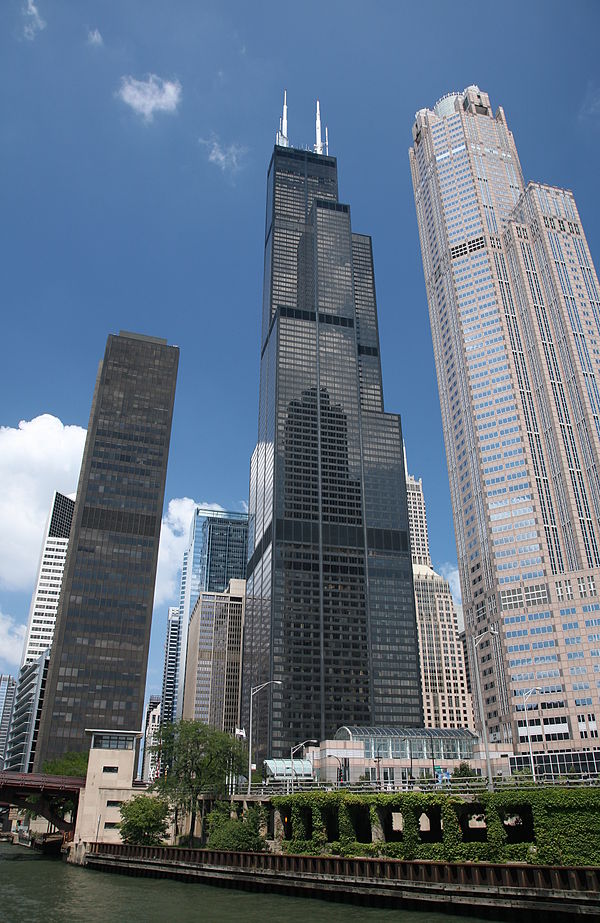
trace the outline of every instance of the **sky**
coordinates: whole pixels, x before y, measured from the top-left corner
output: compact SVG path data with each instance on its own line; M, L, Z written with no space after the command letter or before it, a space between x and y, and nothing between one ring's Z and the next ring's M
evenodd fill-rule
M97 367L109 333L127 330L163 337L181 349L156 591L147 692L160 692L167 608L178 601L179 570L194 502L241 511L247 501L249 459L256 439L266 177L285 88L288 96L290 140L297 147L313 144L316 97L329 130L330 153L338 157L340 201L350 203L353 229L373 238L386 411L401 413L410 473L423 479L434 565L457 587L456 553L431 338L407 152L415 111L475 82L490 95L493 107L503 105L527 179L573 189L593 256L600 260L600 188L597 165L600 140L600 4L595 0L505 0L501 3L325 0L296 3L171 0L5 0L0 6L0 205L0 302L2 309L0 380L0 672L17 673L44 528L54 489L75 493Z

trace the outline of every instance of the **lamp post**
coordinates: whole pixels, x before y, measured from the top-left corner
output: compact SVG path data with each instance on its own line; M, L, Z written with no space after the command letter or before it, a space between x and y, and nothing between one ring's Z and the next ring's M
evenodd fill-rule
M540 693L542 690L538 687L533 687L526 691L525 690L523 697L524 701L525 715L527 734L531 769L533 782L536 783L536 778L534 761L528 716L528 699L535 693Z
M405 737L400 740L408 743L410 762L409 785L412 785L413 777L413 759L412 742L410 737Z
M487 633L493 636L498 636L498 629L491 627L484 629L478 636L471 636L472 645L473 661L477 692L479 712L482 725L482 732L485 750L488 785L489 789L493 791L493 784L487 728L481 685L477 652L477 647Z
M250 693L249 724L248 747L248 776L247 795L251 794L252 760L252 740L253 718L253 696L269 685L281 685L284 683L279 680L271 680L257 685L251 688Z
M316 744L319 742L314 739L308 739L290 748L291 772L291 792L293 795L294 789L294 754L303 747L307 744Z
M343 778L343 769L341 760L338 756L334 754L329 754L332 758L336 759L339 765L339 779L338 783L344 781Z
M428 734L426 731L428 737L430 741L430 745L432 766L432 784L434 784L436 780L435 766L434 749L434 742L433 735L430 730Z

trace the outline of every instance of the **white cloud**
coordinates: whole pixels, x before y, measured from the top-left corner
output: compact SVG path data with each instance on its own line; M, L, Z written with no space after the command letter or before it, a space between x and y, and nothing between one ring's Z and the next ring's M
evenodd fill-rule
M182 87L178 80L172 81L164 80L153 73L144 80L138 80L131 76L122 76L121 81L121 86L117 94L120 99L128 105L147 122L153 121L154 112L163 112L172 113L176 111L180 101Z
M98 29L94 29L92 30L88 30L87 39L87 44L94 46L102 46L104 43L102 35Z
M586 92L579 109L579 119L583 121L600 119L600 87L589 82Z
M0 610L0 672L11 671L15 672L14 668L19 667L23 650L26 626L17 624L12 616L6 614Z
M35 39L36 35L46 27L46 22L42 19L34 0L27 0L22 9L22 13L25 18L25 23L23 29L23 33L25 38L31 41Z
M17 428L0 426L0 587L12 590L31 590L36 574L44 528L55 489L69 495L76 491L86 432L82 427L62 424L61 420L49 414L45 414L28 421L21 421Z
M223 146L217 137L213 135L210 139L199 139L200 144L204 146L208 149L208 158L209 162L215 164L224 172L231 174L237 173L241 168L243 164L243 159L247 152L247 148L237 143L233 143L227 146Z
M162 520L157 572L154 605L162 605L168 602L172 605L178 603L180 574L183 555L189 540L189 531L195 506L208 510L224 510L222 506L216 503L197 502L189 497L170 499L167 510Z
M440 573L449 583L454 602L457 610L459 626L461 630L464 626L464 622L460 582L459 571L456 565L446 562L440 566Z

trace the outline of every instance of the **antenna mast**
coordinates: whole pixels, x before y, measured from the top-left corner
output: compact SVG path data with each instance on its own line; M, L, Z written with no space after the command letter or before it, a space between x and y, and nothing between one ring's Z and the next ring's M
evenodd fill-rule
M316 105L316 142L314 146L314 152L321 155L323 154L323 146L321 134L321 129L320 106L319 100L317 98Z
M283 147L289 147L289 140L287 134L288 129L287 120L287 90L284 90L282 118L280 118L279 129L276 134L276 144Z

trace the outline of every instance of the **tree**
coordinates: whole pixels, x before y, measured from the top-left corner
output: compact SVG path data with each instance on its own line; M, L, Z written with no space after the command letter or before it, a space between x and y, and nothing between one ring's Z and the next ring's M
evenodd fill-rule
M190 815L190 838L193 838L200 795L206 794L217 797L227 794L228 778L242 773L247 759L246 752L238 740L199 721L181 721L174 723L164 723L161 727L153 749L158 755L161 768L161 773L154 783L153 789L168 800L175 809L180 809Z
M208 815L209 835L207 844L208 848L214 849L236 851L264 851L266 847L266 842L260 831L264 818L264 812L259 806L250 807L243 818L231 817L228 806L224 809L218 806Z
M169 805L165 799L139 794L121 805L120 812L122 820L119 829L124 843L155 846L161 845L168 829L169 815Z
M70 751L55 759L44 762L42 770L45 774L85 778L87 774L87 770L89 757L89 751L83 752Z
M453 770L452 775L452 779L471 778L477 777L477 773L471 768L469 763L465 761L461 761L458 766Z

